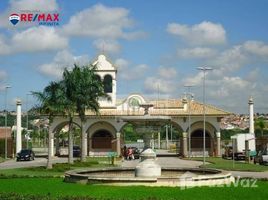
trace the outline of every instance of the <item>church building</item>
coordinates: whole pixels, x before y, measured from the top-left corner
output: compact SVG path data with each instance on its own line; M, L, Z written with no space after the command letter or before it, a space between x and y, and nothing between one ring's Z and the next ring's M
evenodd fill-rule
M104 84L104 91L111 97L110 101L100 99L100 114L96 116L96 114L90 111L86 111L86 124L83 128L84 132L82 141L86 147L84 151L89 156L94 156L107 155L107 152L116 152L119 156L121 153L121 149L124 145L123 130L127 123L122 120L123 117L130 116L144 116L144 108L140 107L141 104L150 104L154 105L149 110L149 115L154 116L170 116L170 125L179 132L180 154L184 156L188 156L189 144L191 145L191 154L197 156L202 155L203 151L203 104L194 100L190 100L186 98L170 99L147 99L145 94L131 94L123 99L117 99L117 70L113 64L103 55L99 55L92 64L97 67L97 72L98 77ZM222 117L231 114L212 105L205 105L206 119L206 143L206 154L212 156L221 156L221 143L220 122ZM50 129L55 135L68 123L67 118L61 117L56 117L51 124ZM78 117L75 117L74 123L81 124ZM188 135L189 129L190 124L190 136ZM52 156L56 152L52 152ZM189 114L190 116L190 123L189 122Z

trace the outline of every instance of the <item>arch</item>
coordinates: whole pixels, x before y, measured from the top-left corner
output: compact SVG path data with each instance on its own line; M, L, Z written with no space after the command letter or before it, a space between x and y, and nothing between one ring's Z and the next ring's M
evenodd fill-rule
M180 126L181 125L176 122L175 121L171 121L170 123L172 126L172 128L174 132L174 136L176 136L176 133L178 137L175 138L178 139L180 137L182 137L183 130L184 129Z
M99 130L107 130L111 133L114 138L116 137L116 132L117 132L115 127L110 123L106 121L98 121L94 123L90 126L89 126L87 130L89 138L90 137L92 137L95 132Z
M191 125L191 151L198 156L203 155L203 144L204 140L203 135L203 121L197 121ZM215 150L216 152L215 145L215 141L216 129L211 123L207 122L206 123L205 138L205 142L206 154L211 155L211 156L215 155Z
M89 154L91 154L91 152L98 152L102 151L105 152L113 150L111 151L116 151L116 142L114 142L116 137L116 129L111 123L104 121L99 121L94 123L87 129L88 135L88 146Z
M95 149L112 149L112 139L113 139L112 135L109 131L104 129L101 129L97 131L92 135L92 148Z
M112 93L113 91L113 86L112 82L113 80L111 75L107 74L108 75L105 75L103 80L104 88L104 92L107 93Z
M211 138L217 137L216 136L216 134L217 130L211 123L207 122L206 123L206 133L207 131ZM198 121L191 124L191 135L195 130L199 129L203 130L203 121ZM188 133L189 126L188 128L187 126L186 132Z
M197 149L198 149L202 150L203 148L203 129L198 129L196 130L191 133L191 148L192 150ZM210 149L211 147L210 143L211 137L210 135L206 130L205 135L205 145L206 149Z
M101 78L100 75L96 74L95 77L97 80L101 82Z
M52 132L57 133L62 130L65 126L69 124L69 121L63 121L61 122L54 127ZM78 127L81 128L81 126L77 123L73 121L72 124L73 124Z

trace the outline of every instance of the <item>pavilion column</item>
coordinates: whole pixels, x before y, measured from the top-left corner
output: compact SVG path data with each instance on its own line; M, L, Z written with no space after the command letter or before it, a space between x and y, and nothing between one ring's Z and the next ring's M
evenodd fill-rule
M160 136L160 132L158 132L158 149L161 149L161 143Z
M183 150L182 148L183 152L182 153L185 158L187 155L187 132L183 132L182 136L183 134Z
M48 133L48 152L47 167L48 169L52 169L52 148L53 148L52 144L54 143L52 143L54 136L52 135L54 135L52 130L53 129L49 128Z
M22 105L20 100L17 100L16 104L17 106L17 120L16 135L16 153L20 152L22 148L21 130L21 105Z
M52 133L51 144L51 148L50 146L51 150L50 152L52 157L54 156L54 133Z
M90 133L87 134L89 134L88 147L88 155L91 156L92 154L92 139L90 135Z
M85 161L86 160L87 150L87 133L85 129L84 130L84 126L82 129L82 133L81 148L81 156L82 154L81 159L81 161Z
M118 158L120 155L121 157L121 145L120 138L121 134L122 133L118 132L116 134L116 150Z
M217 142L217 154L216 155L217 157L221 157L221 133L220 132L216 132Z
M58 133L55 139L56 145L55 143L56 151L56 155L59 151L60 147L59 141L60 143L59 139L59 135ZM55 134L54 133L54 135L55 135Z

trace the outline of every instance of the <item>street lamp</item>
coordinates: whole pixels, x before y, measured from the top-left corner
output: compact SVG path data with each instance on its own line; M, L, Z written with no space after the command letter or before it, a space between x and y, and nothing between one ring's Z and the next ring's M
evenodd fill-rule
M189 159L191 156L191 101L193 100L193 96L194 96L192 92L191 94L191 88L195 86L193 85L184 85L185 88L187 88L186 97L188 96L190 97L188 102L188 97L187 100L189 105L188 110L188 155Z
M5 87L5 113L6 111L5 116L5 159L7 159L7 113L8 115L7 108L7 93L9 88L10 88L12 87L8 85L6 86Z
M206 131L205 127L206 129L205 120L206 120L205 109L206 98L205 97L206 93L205 88L206 72L212 70L212 68L206 67L199 67L196 69L203 71L203 166L205 166L205 153L206 145L205 140L206 138L205 133L206 135Z

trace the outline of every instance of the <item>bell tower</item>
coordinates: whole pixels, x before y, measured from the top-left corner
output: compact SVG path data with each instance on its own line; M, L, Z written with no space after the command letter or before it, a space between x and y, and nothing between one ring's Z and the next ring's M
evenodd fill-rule
M97 70L96 71L97 74L99 79L103 82L104 86L104 92L108 94L110 96L111 100L109 101L105 99L100 99L99 104L100 102L100 107L108 108L109 107L115 107L116 105L116 77L117 71L115 67L108 61L107 60L105 55L101 54L100 54L97 59L97 60L93 62L93 66L96 66Z

